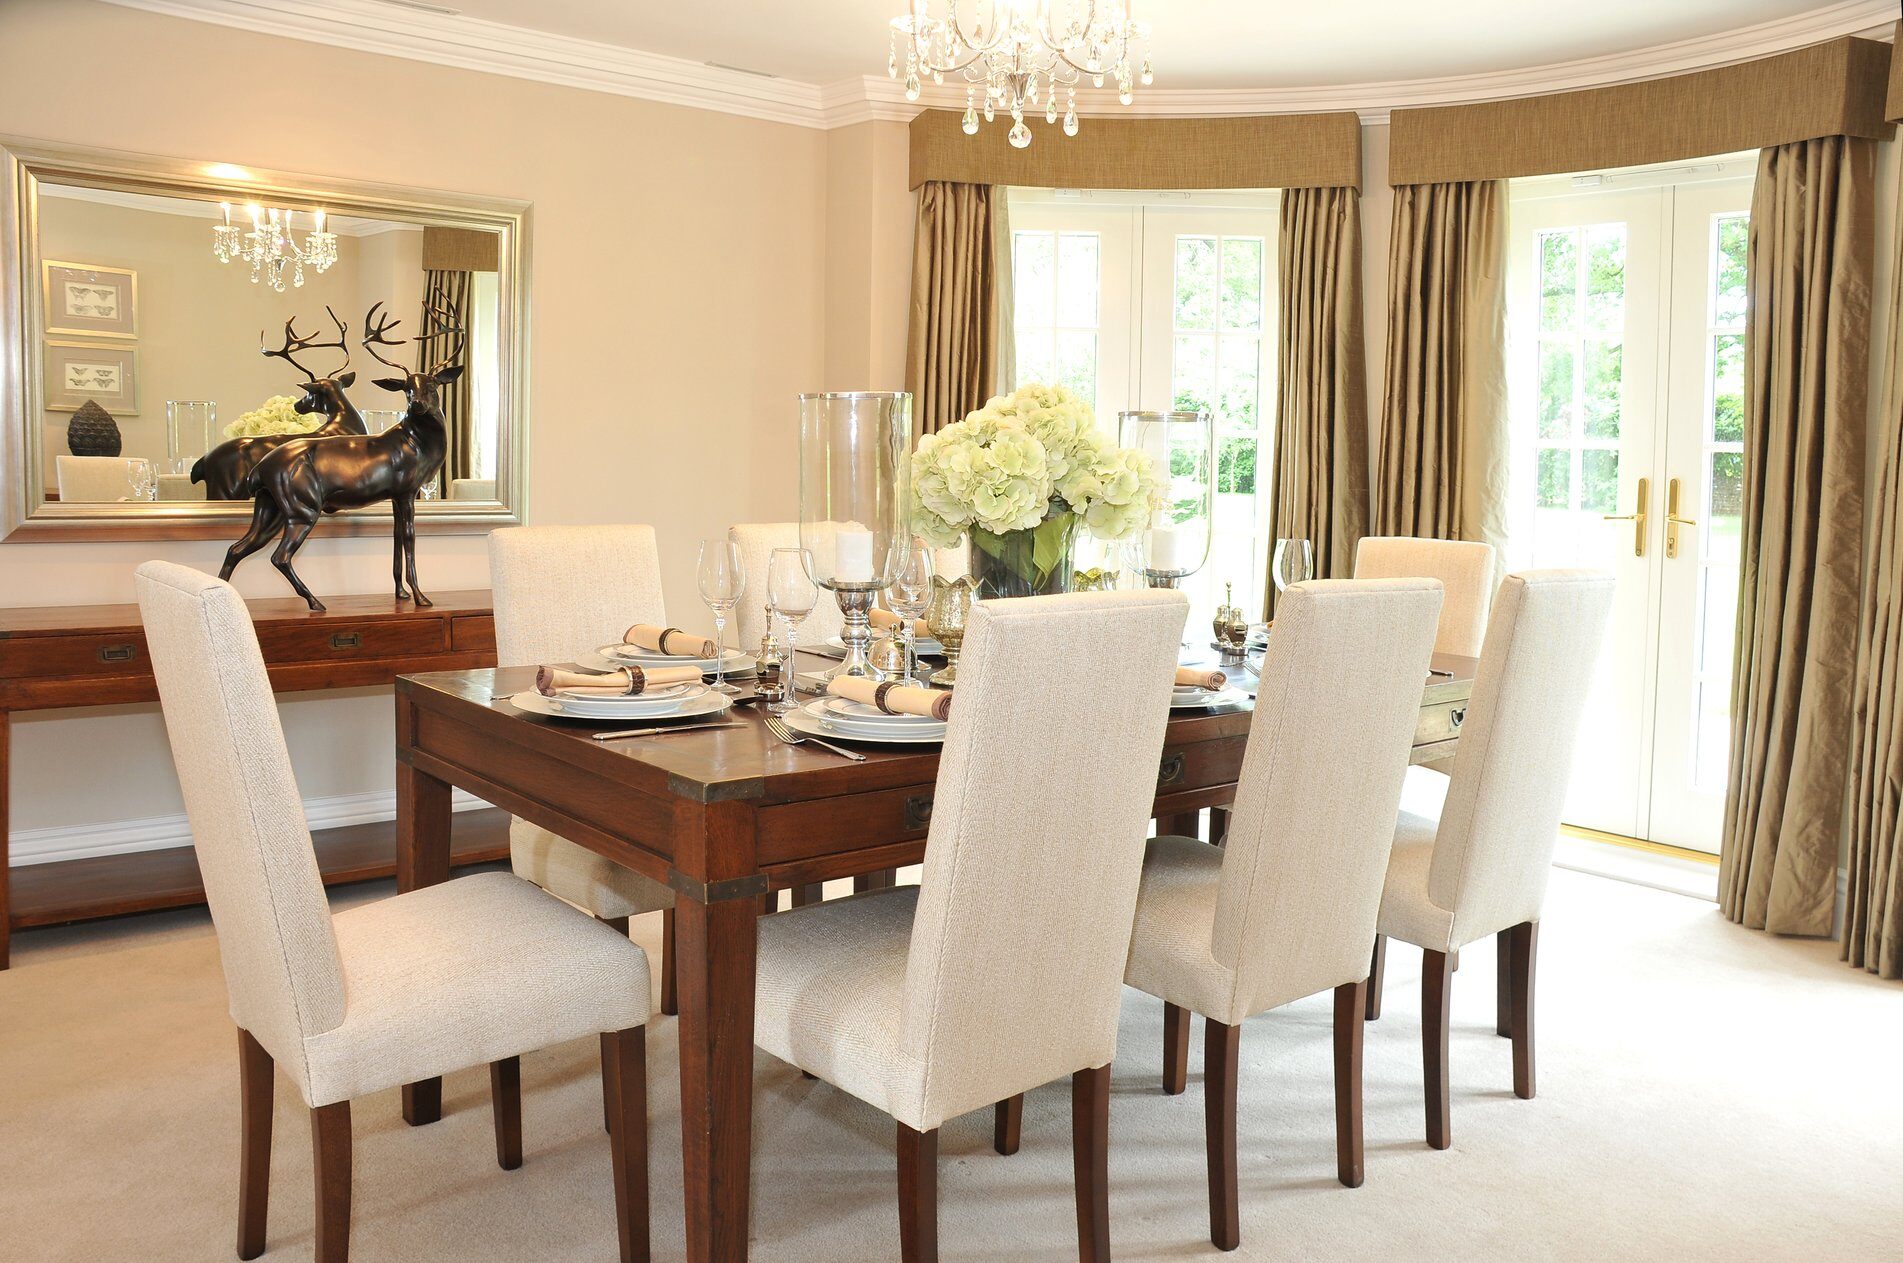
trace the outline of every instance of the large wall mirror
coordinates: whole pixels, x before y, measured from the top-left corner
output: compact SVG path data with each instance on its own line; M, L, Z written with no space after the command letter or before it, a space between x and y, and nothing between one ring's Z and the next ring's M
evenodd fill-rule
M375 381L453 355L464 370L441 396L449 443L442 471L418 506L419 530L484 530L520 519L526 477L527 204L18 141L0 141L6 154L5 435L0 530L9 539L237 537L252 508L217 477L219 447L231 439L331 427L378 433L402 423L405 399ZM387 530L388 505L337 515L326 527L347 532ZM390 344L365 347L373 308Z

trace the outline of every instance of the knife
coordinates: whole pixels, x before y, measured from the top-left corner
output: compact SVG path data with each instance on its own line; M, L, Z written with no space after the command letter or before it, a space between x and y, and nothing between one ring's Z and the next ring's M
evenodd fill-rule
M731 721L723 721L675 726L653 726L597 733L591 735L593 740L604 741L616 739L665 735L673 733L748 727L746 725Z

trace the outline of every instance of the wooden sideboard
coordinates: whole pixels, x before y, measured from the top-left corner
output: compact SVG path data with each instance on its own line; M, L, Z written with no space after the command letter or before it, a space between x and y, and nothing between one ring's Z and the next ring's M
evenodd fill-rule
M11 712L156 701L158 696L136 604L0 609L0 970L8 966L11 929L203 902L190 849L55 862L10 871L8 859ZM427 610L386 596L334 597L327 612L313 612L295 597L248 601L274 691L291 692L391 684L398 674L495 666L497 658L489 591L439 593ZM318 841L319 863L327 881L358 880L394 872L393 829L374 825L334 830ZM500 813L478 813L455 851L455 863L485 862L507 856L506 829ZM15 895L30 887L31 905L22 909Z

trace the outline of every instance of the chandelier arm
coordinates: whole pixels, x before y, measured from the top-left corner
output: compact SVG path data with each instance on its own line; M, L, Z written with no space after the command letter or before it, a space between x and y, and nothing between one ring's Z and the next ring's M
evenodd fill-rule
M958 0L949 0L946 24L957 38L958 42L978 56L984 56L996 50L1003 42L1004 27L996 27L989 41L981 43L966 31L964 22L961 18L961 8ZM992 0L989 11L994 19L996 15L996 3ZM915 6L920 0L913 0Z

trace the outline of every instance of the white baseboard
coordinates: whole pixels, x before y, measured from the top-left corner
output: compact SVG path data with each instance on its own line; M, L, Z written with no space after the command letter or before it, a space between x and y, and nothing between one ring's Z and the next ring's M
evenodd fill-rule
M1563 835L1558 839L1553 862L1558 867L1637 884L1713 902L1717 900L1717 868L1715 864Z
M17 831L11 835L10 864L14 867L189 846L193 840L186 816L179 814L139 819ZM395 795L393 790L306 800L303 808L312 831L395 819ZM452 811L467 811L489 805L463 791L455 790L452 795Z

